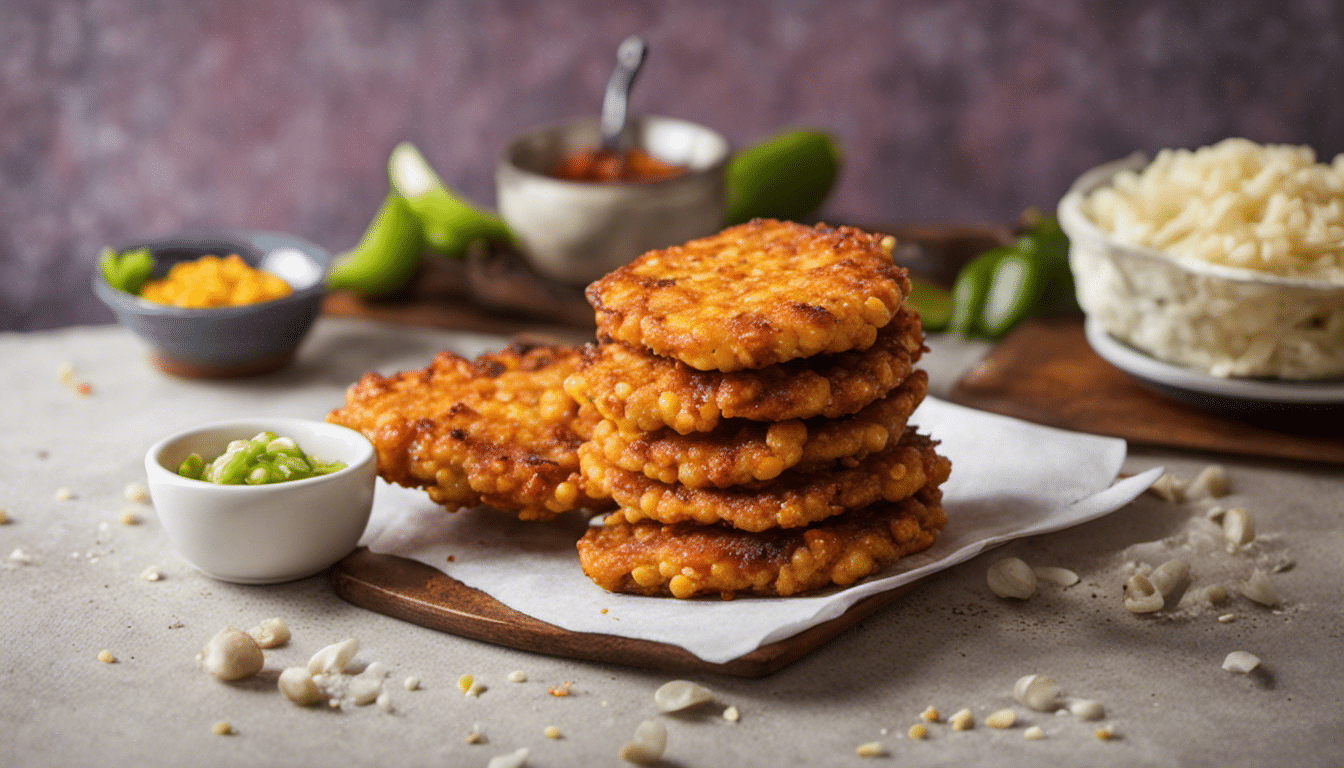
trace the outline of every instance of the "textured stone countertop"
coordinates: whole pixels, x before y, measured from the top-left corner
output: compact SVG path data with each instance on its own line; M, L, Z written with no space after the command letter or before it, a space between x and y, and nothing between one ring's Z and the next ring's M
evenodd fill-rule
M1020 541L939 574L794 664L762 680L692 675L716 693L716 703L683 715L658 715L652 693L673 675L535 655L447 635L355 607L337 598L325 576L263 588L218 582L195 572L172 553L151 507L124 499L125 485L143 481L142 454L161 436L205 421L239 415L323 416L361 373L422 366L441 347L473 353L500 339L331 317L321 318L293 367L265 377L227 382L177 381L150 369L139 341L117 326L0 335L0 504L10 521L0 526L0 596L8 615L0 625L0 765L278 765L485 766L493 757L527 747L530 766L621 765L617 752L643 720L660 719L669 731L664 766L899 765L1337 766L1344 758L1344 614L1338 594L1344 571L1339 469L1130 447L1126 473L1161 466L1187 479L1214 461L1226 467L1232 492L1218 504L1246 507L1256 518L1258 537L1248 550L1231 555L1205 541L1210 502L1172 503L1147 494L1107 517L1065 531ZM373 706L337 710L296 708L274 691L279 669L304 663L318 648L348 637L360 639L359 663L386 663L392 712ZM195 653L227 624L248 628L273 615L285 618L294 634L290 644L268 651L262 675L239 684L223 684L196 669ZM1120 601L1128 564L1179 556L1192 563L1195 579L1178 609L1136 617ZM1067 588L1046 584L1027 602L998 599L986 588L985 568L1003 555L1075 570L1082 581ZM1107 712L1099 722L1031 711L1012 700L1013 681L1032 672L1053 675L1068 696L1099 700ZM1271 570L1284 603L1270 610L1235 595L1215 608L1198 599L1207 585L1234 585L1257 565ZM935 337L924 362L938 396L984 351L977 344ZM1264 663L1250 676L1222 670L1225 655L1238 649L1257 654ZM906 733L930 704L944 715L924 741ZM1014 707L1017 723L1004 731L985 726L987 715ZM945 718L963 707L975 713L973 730L955 731ZM64 363L93 388L82 396L58 375ZM457 682L466 673L487 686L479 697L463 696ZM855 748L873 741L884 745L886 757L860 758ZM232 736L211 732L221 719L232 724ZM141 578L150 565L165 574L158 582ZM128 508L142 520L134 526L118 521ZM1023 738L1033 724L1046 732L1040 741ZM416 692L401 686L408 675L424 681ZM567 684L571 695L552 697L547 688ZM737 723L720 716L728 705L738 708ZM1107 726L1116 738L1097 739L1097 728ZM99 663L104 648L118 661Z

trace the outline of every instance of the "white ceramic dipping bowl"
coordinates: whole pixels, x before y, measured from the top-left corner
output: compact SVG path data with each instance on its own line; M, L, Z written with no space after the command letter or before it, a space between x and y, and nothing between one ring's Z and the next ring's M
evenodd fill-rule
M177 433L155 444L146 455L145 466L152 503L174 549L189 564L209 576L225 581L249 584L281 583L311 576L334 564L354 549L367 524L371 512L376 474L376 455L370 442L360 433L335 424L297 418L261 417L214 423ZM175 471L189 454L198 453L208 461L224 452L230 440L249 439L266 429L294 439L305 453L326 461L341 460L347 467L327 475L266 485L221 485L179 476Z
M600 146L600 120L594 115L539 126L510 141L502 154L496 174L498 206L531 266L543 276L572 285L585 285L649 250L662 248L719 231L726 212L725 170L730 156L730 144L722 135L704 126L673 118L648 116L631 121L632 144L663 160L687 166L690 172L671 179L611 183L563 180L548 174L563 157L577 150Z

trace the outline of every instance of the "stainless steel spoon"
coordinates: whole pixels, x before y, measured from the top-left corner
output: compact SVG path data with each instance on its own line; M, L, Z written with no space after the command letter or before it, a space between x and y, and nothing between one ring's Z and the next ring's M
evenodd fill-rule
M647 45L641 37L633 35L623 40L616 53L617 64L608 83L603 101L601 119L602 149L620 151L627 147L629 139L627 128L629 96L632 84L647 54Z

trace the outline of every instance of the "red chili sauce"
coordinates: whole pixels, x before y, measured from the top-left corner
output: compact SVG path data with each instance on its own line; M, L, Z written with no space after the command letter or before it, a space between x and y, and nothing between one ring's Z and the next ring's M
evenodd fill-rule
M551 175L564 180L598 182L653 181L674 178L684 174L689 170L686 166L661 160L643 149L635 148L622 152L593 148L577 150L565 156L551 171Z

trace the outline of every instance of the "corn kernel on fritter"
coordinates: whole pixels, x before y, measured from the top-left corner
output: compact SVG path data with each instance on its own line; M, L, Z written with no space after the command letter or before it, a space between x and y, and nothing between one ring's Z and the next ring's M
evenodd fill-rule
M470 360L442 351L427 368L384 376L371 371L348 389L345 406L329 413L328 420L360 431L376 446L379 475L389 482L426 489L434 501L451 509L481 505L515 511L523 520L544 520L580 506L599 511L611 503L590 498L581 487L577 449L596 424L596 417L581 418L577 403L564 392L561 382L577 368L579 352L571 347L516 344L502 351Z
M694 522L707 525L721 522L744 531L799 527L882 500L896 501L911 495L927 484L940 484L947 476L951 464L933 451L936 443L908 428L898 444L879 454L872 455L854 467L808 472L791 472L765 483L721 489L711 488L692 489L678 484L667 484L607 464L591 442L580 447L580 460L588 494L609 495L621 506L617 513L633 524L649 518L664 523Z
M892 263L893 239L849 227L807 226L791 222L760 219L681 245L649 252L589 285L586 295L597 312L598 339L623 341L678 360L695 369L726 371L757 368L811 355L866 349L873 344L878 329L888 324L911 290L906 270Z
M598 585L610 591L684 598L716 594L728 599L738 594L765 596L789 596L833 585L845 586L878 571L905 556L929 548L946 521L938 488L928 486L899 502L883 502L802 528L747 533L720 525L629 523L617 512L609 516L603 526L590 528L577 544L582 569Z
M732 372L698 371L676 360L660 357L617 343L584 346L579 370L565 382L565 390L579 401L592 403L601 414L627 432L652 432L666 426L682 434L711 431L725 418L741 418L759 421L780 421L820 416L835 418L856 412L894 389L908 376L925 349L918 314L903 307L868 349L791 361L757 370Z
M915 370L897 389L852 415L835 419L818 418L767 423L741 420L724 421L712 432L681 435L668 428L651 433L624 432L612 420L604 420L595 427L591 440L606 462L623 470L638 472L663 483L677 483L689 488L726 487L772 480L790 468L805 471L822 468L838 461L851 467L869 455L883 451L903 434L909 417L927 392L927 373Z

